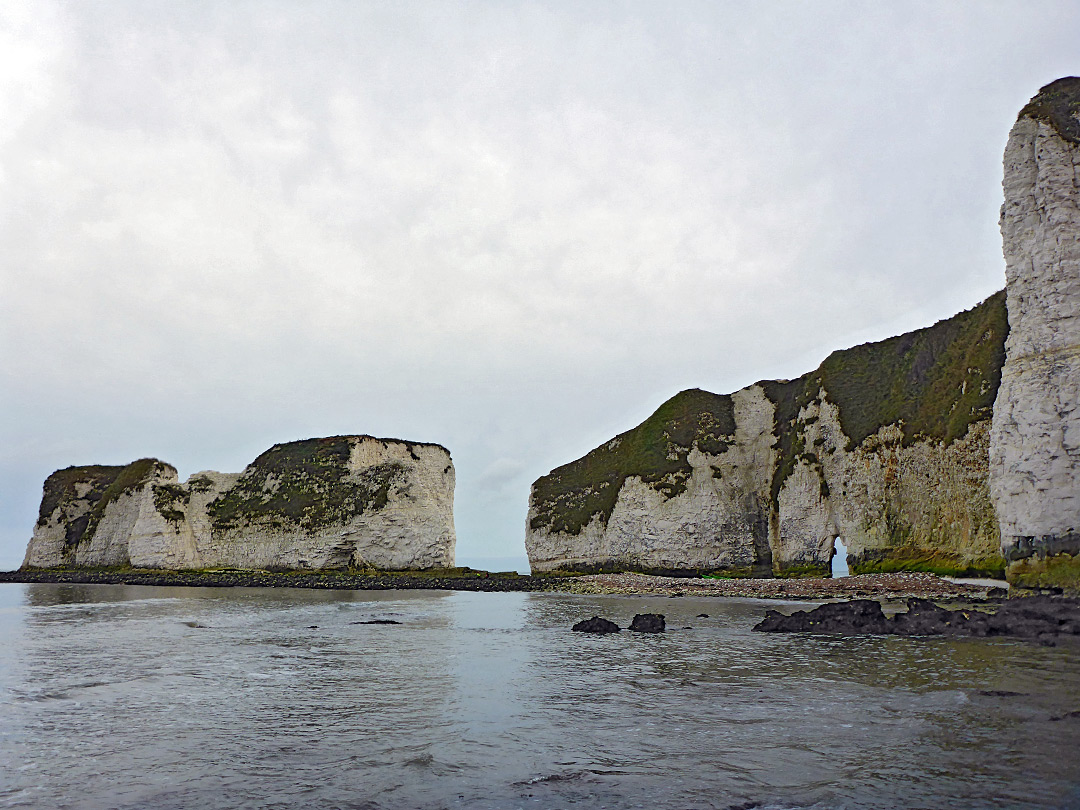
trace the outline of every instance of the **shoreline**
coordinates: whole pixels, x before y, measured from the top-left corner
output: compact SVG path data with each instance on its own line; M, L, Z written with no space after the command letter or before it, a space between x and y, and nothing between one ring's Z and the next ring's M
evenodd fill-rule
M930 573L914 572L857 575L840 578L742 578L724 579L667 577L630 573L614 573L559 577L522 575L510 572L495 573L460 568L429 572L388 572L366 573L327 571L301 571L279 572L244 570L196 571L68 569L31 569L0 572L0 583L111 584L177 587L280 587L345 590L455 590L481 592L557 592L587 595L606 595L726 597L791 600L903 599L907 598L980 600L1006 598L1009 591L992 583L957 583Z

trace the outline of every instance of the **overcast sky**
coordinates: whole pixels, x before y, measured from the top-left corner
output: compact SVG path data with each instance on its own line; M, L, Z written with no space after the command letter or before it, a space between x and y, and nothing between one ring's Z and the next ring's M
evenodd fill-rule
M727 393L762 378L793 377L815 367L830 351L924 326L974 305L1005 284L997 223L1002 151L1017 110L1047 81L1080 72L1080 7L1074 2L611 2L197 2L19 3L0 4L0 570L18 567L30 537L45 476L59 467L159 457L187 476L202 469L237 471L275 442L355 432L443 443L455 457L458 562L521 555L530 483L640 421L685 387Z

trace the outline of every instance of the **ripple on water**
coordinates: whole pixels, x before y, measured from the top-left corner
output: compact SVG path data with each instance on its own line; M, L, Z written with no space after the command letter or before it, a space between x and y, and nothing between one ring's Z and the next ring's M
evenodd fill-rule
M744 808L1068 806L1080 781L1080 722L1067 714L1080 709L1080 662L1075 651L976 640L808 637L750 633L749 629L773 603L543 594L369 593L227 589L131 589L97 586L4 585L21 589L21 603L0 616L0 807L269 807L458 808L555 807ZM639 612L663 612L672 631L656 637L625 633L598 638L568 631L573 622L597 613L625 626ZM382 617L400 625L355 624Z

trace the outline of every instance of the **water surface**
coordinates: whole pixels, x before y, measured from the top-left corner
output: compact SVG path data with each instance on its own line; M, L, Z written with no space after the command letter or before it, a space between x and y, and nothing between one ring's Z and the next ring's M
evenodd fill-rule
M1080 716L1065 716L1080 709L1080 651L1007 641L820 637L750 633L771 601L580 596L530 593L382 592L0 584L0 807L113 808L638 808L797 808L1080 807ZM654 637L627 633L601 637L569 632L573 622L599 613L626 627L635 612L664 612L670 632ZM391 618L397 625L357 624Z

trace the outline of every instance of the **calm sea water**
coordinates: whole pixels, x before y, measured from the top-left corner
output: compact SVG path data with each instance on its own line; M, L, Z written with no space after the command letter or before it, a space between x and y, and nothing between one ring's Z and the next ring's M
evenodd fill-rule
M881 808L1080 807L1080 716L1059 718L1080 708L1080 651L999 641L814 637L750 633L770 602L554 595L159 588L112 586L0 585L0 807L101 808L673 808ZM600 613L626 626L635 612L666 613L670 632L656 637L630 634L596 637L570 632L573 622ZM400 625L356 624L373 619L395 619Z

